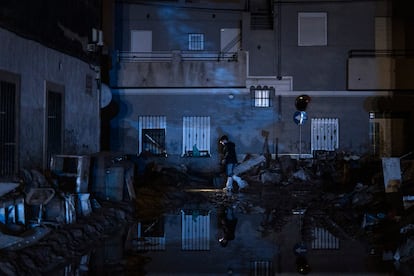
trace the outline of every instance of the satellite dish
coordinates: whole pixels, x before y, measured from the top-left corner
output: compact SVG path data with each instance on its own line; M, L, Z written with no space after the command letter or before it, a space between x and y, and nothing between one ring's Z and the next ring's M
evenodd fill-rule
M107 85L102 83L101 85L100 106L102 108L106 107L110 103L112 99L112 95L111 90Z

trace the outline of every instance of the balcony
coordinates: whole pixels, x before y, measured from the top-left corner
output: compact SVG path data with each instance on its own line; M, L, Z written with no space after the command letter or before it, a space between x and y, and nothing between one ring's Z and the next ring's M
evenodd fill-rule
M209 87L245 87L247 71L246 52L225 53L217 52L175 51L170 52L149 52L145 53L129 52L118 52L116 53L111 73L113 77L111 85L114 87L127 88L186 87L184 88Z
M385 50L381 51L375 50L354 50L349 52L348 61L348 90L414 90L414 78L411 76L414 69L414 51L402 50Z

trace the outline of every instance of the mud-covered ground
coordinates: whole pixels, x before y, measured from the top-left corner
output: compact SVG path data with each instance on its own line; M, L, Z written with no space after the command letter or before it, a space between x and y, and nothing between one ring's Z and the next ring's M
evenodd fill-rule
M97 200L98 205L94 207L91 215L78 219L76 223L51 226L45 226L50 232L44 238L30 246L8 248L0 250L0 274L9 275L41 275L62 268L66 264L82 256L110 236L119 234L118 230L132 222L150 220L169 213L175 213L187 206L202 206L213 209L219 205L230 204L246 215L250 212L262 214L262 219L258 228L262 235L271 235L279 232L296 210L303 212L302 239L309 242L312 238L310 229L316 226L325 228L340 238L349 238L361 240L381 259L383 252L400 252L400 261L411 265L414 259L413 238L413 209L399 206L399 197L390 197L384 191L381 167L378 160L365 160L361 158L351 162L342 157L325 157L314 160L293 160L289 158L283 158L253 167L241 175L249 184L248 188L242 193L225 194L222 190L225 180L220 173L207 175L190 171L184 167L157 166L153 161L144 174L136 175L134 183L136 198L117 202ZM145 262L145 256L130 251L127 259L111 266L112 270L122 275L138 275ZM412 187L413 166L411 161L402 163L403 179L402 189L409 192Z

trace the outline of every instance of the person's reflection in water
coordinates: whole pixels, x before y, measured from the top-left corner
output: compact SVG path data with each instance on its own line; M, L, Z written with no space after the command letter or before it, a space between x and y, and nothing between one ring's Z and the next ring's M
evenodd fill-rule
M235 238L235 231L238 219L237 218L234 213L232 206L225 206L223 205L218 208L217 219L218 217L218 240L221 246L226 247L229 241L234 240Z

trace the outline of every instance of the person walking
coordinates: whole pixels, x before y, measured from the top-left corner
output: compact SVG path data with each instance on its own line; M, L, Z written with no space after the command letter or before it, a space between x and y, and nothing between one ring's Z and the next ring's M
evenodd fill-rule
M227 178L226 185L223 191L230 193L233 192L233 179L237 184L240 192L247 187L249 184L238 176L234 174L234 169L238 163L237 158L235 147L235 143L231 142L227 136L223 135L219 141L222 146L222 151L223 157L221 162L225 167L225 171Z

